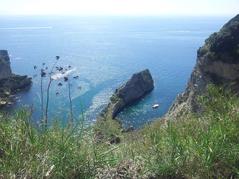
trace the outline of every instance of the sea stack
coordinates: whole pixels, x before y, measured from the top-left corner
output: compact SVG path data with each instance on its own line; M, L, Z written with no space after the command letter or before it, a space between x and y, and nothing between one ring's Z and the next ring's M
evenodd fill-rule
M142 98L147 94L153 90L154 86L154 82L150 72L148 69L147 69L137 73L133 74L131 78L123 85L117 89L116 88L115 92L110 99L110 102L104 111L103 111L101 116L106 117L106 116L114 119L117 115L119 113L126 107L136 102Z
M29 78L26 76L22 76L13 74L11 68L10 63L10 59L7 50L0 50L0 107L2 107L4 106L12 103L14 99L13 97L16 93L25 89L28 89L31 85L31 78Z
M167 117L175 118L185 112L198 112L201 110L198 102L197 101L197 97L205 93L208 84L218 85L227 89L229 89L233 92L237 94L239 93L239 14L222 27L220 31L211 35L205 42L203 47L199 48L197 55L197 60L196 65L192 73L186 89L184 93L178 96L175 102L170 109L166 116Z

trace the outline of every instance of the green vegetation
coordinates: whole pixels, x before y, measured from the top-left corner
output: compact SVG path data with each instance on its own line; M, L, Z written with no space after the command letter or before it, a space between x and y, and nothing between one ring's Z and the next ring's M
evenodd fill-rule
M138 131L127 133L122 133L119 124L111 119L107 119L99 121L92 127L84 128L79 124L74 127L63 128L56 122L52 127L45 131L38 130L37 128L33 127L30 121L31 117L27 110L18 111L15 115L8 116L4 115L0 115L0 178L83 178L121 178L146 178L150 177L165 178L239 178L239 99L230 93L214 87L210 86L207 94L199 99L204 107L204 111L200 115L192 114L186 114L179 119L171 121L157 121L149 125ZM110 144L110 140L112 136L118 136L122 141L118 144Z

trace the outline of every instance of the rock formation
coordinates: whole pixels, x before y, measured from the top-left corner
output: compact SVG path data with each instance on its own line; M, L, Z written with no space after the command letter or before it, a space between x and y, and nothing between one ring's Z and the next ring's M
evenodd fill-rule
M145 70L135 74L123 85L115 91L115 92L110 99L110 102L107 107L102 113L103 117L105 114L110 115L111 118L115 118L117 115L119 113L127 106L139 100L143 97L148 93L152 91L154 87L154 83L151 75L149 70L147 69Z
M186 111L198 112L200 110L200 106L197 102L197 97L205 92L207 87L209 83L222 86L231 90L237 94L239 91L239 15L238 15L224 25L220 31L211 35L205 42L204 46L199 49L197 55L197 60L196 65L192 73L186 89L184 93L178 96L175 102L170 109L166 116L171 117L175 117Z
M22 76L13 74L11 70L10 63L10 59L7 51L5 50L0 50L0 107L4 106L8 104L11 104L13 100L13 95L22 90L28 88L31 84L31 78L29 78L26 76Z
M10 59L7 51L5 50L0 50L0 80L5 78L9 78L12 74L11 68L10 65Z

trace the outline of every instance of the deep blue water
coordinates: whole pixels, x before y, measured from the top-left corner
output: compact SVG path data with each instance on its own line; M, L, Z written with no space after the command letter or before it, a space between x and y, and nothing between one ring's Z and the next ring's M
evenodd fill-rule
M103 108L107 103L115 88L124 82L134 73L142 70L146 68L150 69L155 81L155 87L154 91L137 104L124 110L120 115L124 125L131 125L139 127L155 118L162 116L168 109L177 95L184 90L196 60L196 51L210 34L218 30L230 18L224 17L174 17L167 18L157 17L0 17L0 49L7 49L11 56L12 69L15 73L33 76L37 73L33 68L34 65L41 66L42 62L49 64L53 64L56 54L61 57L59 62L63 65L71 65L76 68L75 74L79 74L79 79L72 81L73 85L72 90L74 109L74 115L77 117L83 113L87 122L95 121L95 117ZM67 93L67 86L58 87L54 81L51 95L50 108L50 115L59 119L65 119L69 111ZM33 105L34 109L34 119L37 121L39 117L40 100L39 95L40 88L39 84L40 80L39 76L33 79L33 85L29 92L21 94L16 106L14 108L23 104ZM150 107L155 103L160 103L160 108L154 110ZM56 96L56 91L61 94ZM77 89L79 85L83 89Z

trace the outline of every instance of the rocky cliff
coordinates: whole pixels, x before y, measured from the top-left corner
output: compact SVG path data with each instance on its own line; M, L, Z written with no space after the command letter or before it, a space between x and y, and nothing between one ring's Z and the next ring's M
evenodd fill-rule
M151 75L149 70L147 68L146 70L133 74L133 76L123 85L117 89L110 99L110 102L107 107L102 113L102 116L106 115L106 114L111 116L108 117L114 118L127 106L139 100L143 97L148 93L153 90L154 86L154 82Z
M219 85L229 89L236 93L239 93L239 14L222 27L220 31L211 35L205 42L204 46L200 48L197 53L197 58L196 65L192 73L185 92L179 95L167 114L166 113L166 117L175 117L185 112L189 111L196 112L200 111L200 107L197 101L197 97L205 92L207 85L211 83L212 84Z
M0 79L9 78L12 74L11 68L10 65L10 59L7 51L5 50L0 50Z
M29 78L26 76L22 76L13 74L11 70L10 63L10 59L7 51L5 50L0 50L0 107L7 105L12 103L14 99L14 94L15 94L20 91L28 88L31 84L31 78Z

